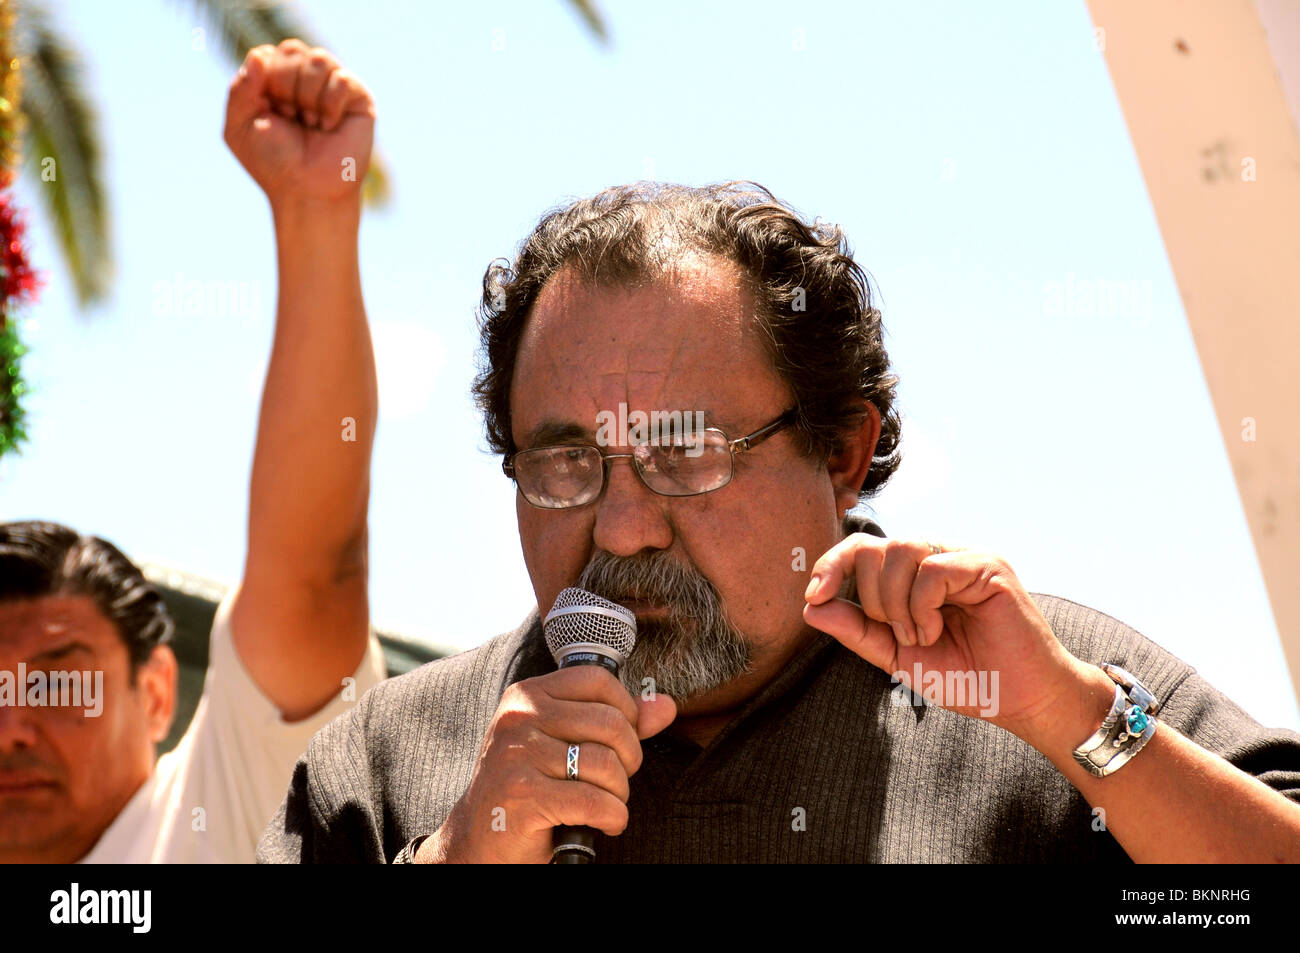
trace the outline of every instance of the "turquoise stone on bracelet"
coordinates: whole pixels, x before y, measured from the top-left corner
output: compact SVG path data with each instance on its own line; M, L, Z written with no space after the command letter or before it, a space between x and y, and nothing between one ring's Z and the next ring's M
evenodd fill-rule
M1148 727L1148 717L1145 712L1133 705L1127 713L1127 732L1131 735L1139 735Z

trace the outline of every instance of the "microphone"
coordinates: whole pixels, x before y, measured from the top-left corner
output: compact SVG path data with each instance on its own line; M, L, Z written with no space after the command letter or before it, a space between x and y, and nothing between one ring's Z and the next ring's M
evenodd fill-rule
M602 597L573 586L562 591L543 622L544 636L548 648L560 669L578 665L600 665L617 677L620 668L635 647L636 619L632 612ZM552 864L584 864L594 861L595 830L589 827L560 826L554 832Z

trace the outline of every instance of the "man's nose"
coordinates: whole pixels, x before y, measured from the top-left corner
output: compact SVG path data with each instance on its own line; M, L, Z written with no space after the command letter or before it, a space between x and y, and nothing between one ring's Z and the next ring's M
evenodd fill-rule
M21 748L33 748L37 743L34 713L23 707L8 703L0 705L0 753L10 753Z
M617 556L631 556L645 549L667 549L672 545L673 531L666 513L667 498L653 493L641 481L629 457L621 457L608 461L607 483L598 504L593 540L596 547Z

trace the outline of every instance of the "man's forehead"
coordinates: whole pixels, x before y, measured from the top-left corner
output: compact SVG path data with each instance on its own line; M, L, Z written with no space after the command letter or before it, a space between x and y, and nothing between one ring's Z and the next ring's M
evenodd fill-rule
M520 442L520 447L534 447L572 443L590 443L594 434L607 430L615 443L621 444L628 428L637 426L636 409L621 408L618 412L610 411L604 420L598 419L583 423L564 416L553 415L542 417L536 424L532 423ZM671 410L646 411L641 426L654 426L657 433L674 433L685 432L700 427L721 429L728 434L741 433L739 418L725 412L718 413L706 408L688 406Z
M717 257L696 255L682 259L658 277L644 279L633 284L611 284L581 278L574 267L563 268L550 279L539 294L529 319L525 335L550 336L552 332L598 334L661 349L670 343L645 334L647 324L662 329L675 323L699 324L702 318L718 338L738 337L748 330L754 304L737 265Z
M712 410L725 416L771 369L753 324L753 301L734 267L719 260L685 263L661 279L629 288L586 285L569 271L558 274L539 296L521 341L513 386L513 406L531 431L551 409L565 417L593 415L595 410L616 408L621 401L645 410Z
M118 638L113 625L98 609L93 600L85 596L45 596L43 597L0 601L0 649L29 655L66 642L77 641L92 647L104 640Z

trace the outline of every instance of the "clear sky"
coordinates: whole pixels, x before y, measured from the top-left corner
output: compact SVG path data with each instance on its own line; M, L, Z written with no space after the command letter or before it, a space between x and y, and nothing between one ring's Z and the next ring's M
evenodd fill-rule
M378 352L382 406L370 506L372 603L375 622L449 646L469 647L517 624L534 604L515 529L513 487L500 472L468 394L477 344L473 313L485 265L512 252L543 211L567 199L642 177L691 183L754 178L806 214L840 222L881 292L888 347L901 383L904 465L872 507L888 535L956 541L1003 554L1030 590L1061 595L1115 616L1181 656L1263 722L1300 729L1300 719L1239 497L1147 193L1084 3L602 3L614 42L602 49L565 3L325 2L297 5L299 15L377 97L377 144L392 173L392 207L366 216L361 233L364 292ZM30 181L20 184L17 200L29 209L31 253L49 283L25 318L31 444L0 465L0 519L48 517L112 539L133 556L234 583L242 570L248 467L275 306L273 239L266 202L221 142L226 87L234 71L211 40L198 46L191 4L154 0L117 4L61 0L51 10L81 51L99 111L118 271L108 304L79 314ZM213 291L210 303L191 310L173 290L197 280Z

